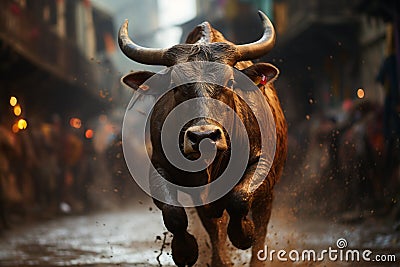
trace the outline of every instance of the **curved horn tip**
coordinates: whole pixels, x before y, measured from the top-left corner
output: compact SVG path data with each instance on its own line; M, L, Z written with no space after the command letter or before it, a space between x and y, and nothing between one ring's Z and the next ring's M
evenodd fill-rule
M258 14L263 23L270 23L271 25L271 22L267 15L263 12L260 10L258 10Z
M129 23L128 19L125 19L122 25L121 24L121 29L126 29L127 31L128 27L128 23Z
M260 10L258 10L258 14L262 20L264 17L266 17L265 13Z

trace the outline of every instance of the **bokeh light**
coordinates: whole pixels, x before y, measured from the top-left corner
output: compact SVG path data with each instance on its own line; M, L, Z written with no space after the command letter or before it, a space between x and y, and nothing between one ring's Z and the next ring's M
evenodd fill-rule
M93 138L94 134L94 131L90 129L88 129L87 131L86 129L85 136L88 140L89 139Z
M361 99L364 98L365 94L365 93L364 89L360 88L357 90L357 97Z
M82 123L80 119L78 118L71 118L69 122L71 127L72 127L76 129L80 129L82 125Z
M22 110L20 106L21 105L15 105L13 111L15 115L16 116L20 116L22 112Z
M17 103L18 102L16 97L12 96L11 98L10 96L10 105L14 107Z
M19 130L18 123L14 123L12 127L12 132L15 133L19 132Z
M26 120L24 119L20 119L19 121L18 119L17 125L19 130L23 130L27 128L28 125Z

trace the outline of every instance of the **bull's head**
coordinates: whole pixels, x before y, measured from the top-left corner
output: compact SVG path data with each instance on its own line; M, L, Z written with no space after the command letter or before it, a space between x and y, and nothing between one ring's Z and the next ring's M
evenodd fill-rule
M207 22L200 25L195 30L200 28L200 37L192 43L179 44L170 48L162 49L147 48L140 46L131 40L128 35L128 20L124 22L119 31L119 44L121 49L127 57L137 62L150 65L158 65L171 66L188 62L217 62L233 67L239 62L258 58L268 53L273 47L275 43L275 32L272 24L264 13L259 12L264 30L262 37L258 41L248 44L236 45L227 41L221 36L214 36L220 34L210 26ZM181 148L186 157L197 158L199 153L199 145L204 139L212 143L220 151L226 151L230 145L223 127L213 120L207 119L213 116L214 109L204 102L198 101L193 109L198 110L199 118L186 125L181 138ZM224 86L206 83L190 83L175 87L173 84L179 84L188 75L209 75L209 73L197 73L190 69L180 68L180 71L174 71L169 74L167 83L172 83L171 88L176 87L170 92L169 97L173 94L173 100L176 105L195 98L212 98L220 101L233 108L235 104L232 89L235 83L235 78L232 70L224 72ZM248 63L246 68L240 70L258 85L263 77L270 83L276 78L279 72L277 68L267 63L252 64ZM121 80L135 90L154 74L153 72L141 71L128 74Z

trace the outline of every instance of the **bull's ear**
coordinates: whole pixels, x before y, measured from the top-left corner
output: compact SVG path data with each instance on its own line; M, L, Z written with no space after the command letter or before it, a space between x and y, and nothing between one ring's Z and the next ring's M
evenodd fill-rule
M279 74L279 69L273 65L268 63L257 63L245 69L241 70L244 74L248 76L256 85L263 85L269 83L271 83L276 80Z
M128 86L134 89L135 90L137 90L144 82L155 74L154 72L146 71L140 71L136 72L133 72L128 74L123 77L122 77L121 81Z

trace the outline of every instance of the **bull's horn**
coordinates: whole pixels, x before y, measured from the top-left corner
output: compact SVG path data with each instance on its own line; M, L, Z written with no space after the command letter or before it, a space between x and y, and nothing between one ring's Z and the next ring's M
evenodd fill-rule
M128 22L127 18L120 28L118 36L118 42L121 49L124 54L129 58L135 61L143 64L152 65L159 65L170 66L174 64L168 60L165 55L168 49L158 49L142 47L134 43L130 38L128 34Z
M239 61L250 60L258 58L266 54L274 47L276 36L274 28L271 22L267 16L263 12L257 11L260 17L263 24L264 32L262 37L258 41L248 44L236 45L237 51L237 56L236 60Z

